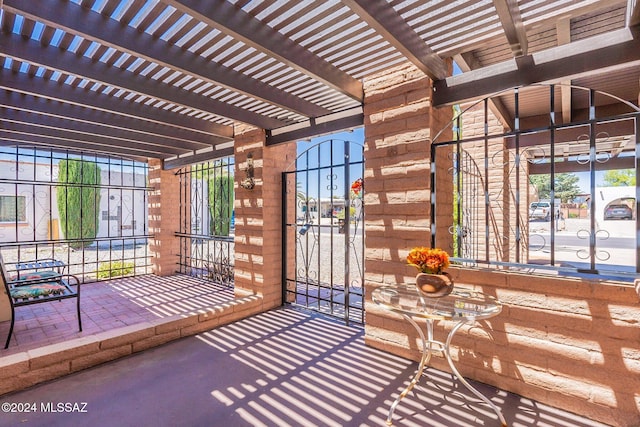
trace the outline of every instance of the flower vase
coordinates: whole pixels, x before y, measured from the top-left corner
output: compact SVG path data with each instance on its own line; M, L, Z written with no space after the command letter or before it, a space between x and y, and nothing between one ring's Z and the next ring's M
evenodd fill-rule
M434 298L446 296L452 292L454 285L452 277L447 272L440 274L419 273L416 277L416 287L426 297Z

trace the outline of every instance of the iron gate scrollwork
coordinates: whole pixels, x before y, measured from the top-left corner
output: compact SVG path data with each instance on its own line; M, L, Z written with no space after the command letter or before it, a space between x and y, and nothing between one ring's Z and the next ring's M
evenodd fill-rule
M297 157L294 170L283 172L283 301L343 319L347 323L364 324L364 184L363 177L364 169L363 146L354 142L338 140L328 140L312 146Z

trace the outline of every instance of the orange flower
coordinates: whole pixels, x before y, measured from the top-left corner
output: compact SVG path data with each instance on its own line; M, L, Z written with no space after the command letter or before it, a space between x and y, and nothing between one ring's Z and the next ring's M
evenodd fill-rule
M419 270L424 273L433 274L441 274L445 268L447 268L450 264L448 254L440 248L414 247L409 253L407 257L408 265L416 267Z
M363 187L363 179L361 178L359 178L353 182L351 186L351 189L356 196L362 191Z

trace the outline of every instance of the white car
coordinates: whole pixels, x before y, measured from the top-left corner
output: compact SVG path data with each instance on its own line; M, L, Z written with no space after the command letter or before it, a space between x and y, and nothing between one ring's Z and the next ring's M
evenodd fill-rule
M536 219L541 219L547 221L551 220L551 203L544 201L537 201L539 202L534 202L530 204L529 211L529 220ZM555 205L556 212L559 212L559 204Z

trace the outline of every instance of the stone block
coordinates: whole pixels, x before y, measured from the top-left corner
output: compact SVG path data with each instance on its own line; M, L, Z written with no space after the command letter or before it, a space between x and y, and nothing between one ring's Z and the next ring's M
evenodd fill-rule
M71 372L75 372L126 356L132 353L132 346L128 344L120 347L115 347L99 351L95 353L72 359L70 368Z
M137 352L141 351L158 346L177 339L181 337L181 330L174 330L163 334L155 335L148 338L143 339L132 343L132 352Z
M120 347L126 345L130 345L134 342L148 338L154 335L154 326L148 322L145 323L133 325L115 329L96 335L96 337L100 339L100 350L106 350L112 348Z
M94 337L88 337L75 339L30 350L27 351L31 371L37 370L85 355L97 352L99 348L100 341Z
M29 357L26 352L23 352L1 357L0 358L0 380L1 378L0 384L5 380L26 372L29 370Z

